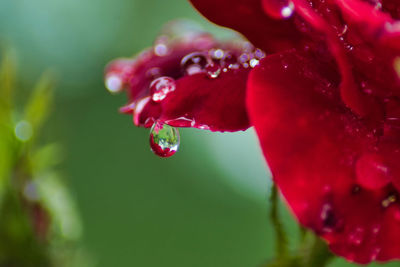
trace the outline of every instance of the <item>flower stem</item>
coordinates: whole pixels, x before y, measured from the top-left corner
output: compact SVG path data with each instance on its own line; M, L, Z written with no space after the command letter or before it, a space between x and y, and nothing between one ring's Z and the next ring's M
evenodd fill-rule
M280 259L286 258L288 251L288 240L281 221L279 215L279 195L278 190L275 184L272 186L270 200L271 204L270 217L273 227L275 231L276 243L276 257Z

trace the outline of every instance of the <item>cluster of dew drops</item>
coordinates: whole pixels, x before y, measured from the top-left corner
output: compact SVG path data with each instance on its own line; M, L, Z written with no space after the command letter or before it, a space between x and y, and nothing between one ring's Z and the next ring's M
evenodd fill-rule
M253 68L258 65L260 60L265 57L265 53L259 49L254 49L251 45L247 43L247 47L242 54L238 56L228 51L213 48L206 51L199 51L190 53L183 57L181 61L181 67L184 75L192 75L200 73L204 73L209 79L217 79L222 73L241 68ZM151 128L150 133L150 147L155 154L161 157L169 157L175 154L179 147L180 138L178 129L160 121L156 121ZM167 76L162 76L153 80L150 85L150 92L151 100L155 102L160 102L164 100L168 94L174 91L176 87L175 80ZM164 44L159 44L154 47L156 55L162 56L161 51L166 51L163 46L161 50L158 46ZM194 121L192 123L194 127Z
M215 79L219 77L221 73L240 68L253 68L258 65L260 60L265 57L265 53L259 49L254 49L250 43L247 43L248 47L244 49L244 53L238 56L238 57L228 51L221 49L211 49L207 51L190 53L182 58L181 65L185 75L191 75L199 73L205 73L209 79ZM156 121L151 128L150 133L150 147L155 154L161 157L169 157L175 154L179 148L180 140L178 129L162 122ZM294 4L289 0L262 0L262 5L265 13L277 19L285 19L291 17L294 11ZM176 87L174 78L164 76L154 79L150 85L150 90L151 100L155 102L160 102L164 100L170 92L174 91ZM168 52L168 46L163 42L155 43L154 50L155 54L159 56L165 56Z
M192 52L182 57L180 65L182 70L182 74L186 76L203 73L210 79L217 79L223 73L241 68L253 68L258 65L261 59L265 57L265 53L262 50L254 48L249 42L243 42L240 47L240 53L236 53L220 48L214 48L206 50ZM178 129L167 124L161 121L155 121L150 130L150 146L152 151L157 155L161 157L169 157L175 154L179 148L180 138ZM158 103L162 102L168 95L176 89L176 82L172 77L162 76L154 79L149 85L150 101ZM161 57L169 54L168 40L164 38L158 38L153 48L155 55ZM106 86L112 93L116 90L110 90L109 82L106 78ZM207 129L207 126L202 125L197 128ZM191 120L192 126L197 126L194 120ZM116 77L110 76L114 79Z

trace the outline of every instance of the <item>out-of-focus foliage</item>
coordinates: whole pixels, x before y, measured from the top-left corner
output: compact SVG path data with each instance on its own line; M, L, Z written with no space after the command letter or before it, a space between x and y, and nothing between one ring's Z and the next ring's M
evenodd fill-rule
M45 122L50 112L53 96L53 77L49 74L44 74L32 91L31 96L23 97L25 101L24 105L16 105L18 93L16 81L16 63L14 53L7 50L1 57L0 80L0 267L15 267L90 266L90 262L79 246L79 240L81 232L81 224L75 208L74 202L55 168L60 158L60 148L55 144L48 144L42 145L38 141Z
M14 172L16 158L20 158L21 147L29 148L29 164L23 165L25 174L33 174L32 183L49 214L54 217L49 235L56 240L50 244L35 246L44 258L58 260L55 266L90 267L81 248L72 249L81 232L75 210L58 171L62 169L63 178L67 178L79 206L85 231L83 241L98 261L98 267L124 267L128 266L161 267L257 267L274 258L274 232L268 217L269 177L253 133L218 134L190 129L181 130L181 150L172 158L167 160L159 159L148 150L148 130L133 127L131 117L118 114L118 108L126 102L123 96L110 97L103 86L103 68L113 58L130 56L149 46L163 25L170 20L183 17L199 22L209 30L217 31L192 8L188 0L0 0L0 40L7 40L16 48L20 66L17 87L13 87L16 102L4 101L7 90L0 90L1 109L11 103L22 103L13 107L12 116L6 115L11 109L0 111L0 184ZM24 114L37 78L47 67L54 68L58 77L53 108L44 115L51 115L40 135L32 131L31 141L23 142L15 139L15 127L18 122L28 121ZM288 252L299 251L297 225L287 211L281 220L288 234ZM25 223L25 229L30 229L25 211L8 199L9 205L0 206L22 216L12 228ZM336 258L330 267L354 266ZM7 53L9 59L6 65L13 64L14 53ZM17 255L21 259L31 257L28 251ZM61 142L64 153L60 154L60 145L45 140ZM29 130L29 124L23 123L18 128ZM1 244L11 245L0 238ZM0 255L6 255L1 246ZM33 233L25 230L28 237ZM218 36L224 30L218 29ZM14 68L6 68L9 73ZM24 267L20 261L18 267Z

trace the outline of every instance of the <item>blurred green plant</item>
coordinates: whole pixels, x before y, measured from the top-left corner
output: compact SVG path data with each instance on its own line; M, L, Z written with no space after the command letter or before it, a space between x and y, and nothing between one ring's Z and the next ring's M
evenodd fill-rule
M285 228L281 220L279 211L280 205L279 192L275 184L274 186L273 184L270 196L271 207L269 215L275 234L275 258L267 262L263 267L323 267L328 265L335 256L330 252L326 243L313 233L300 226L298 232L300 239L297 244L290 246Z
M81 224L74 202L61 178L56 170L56 166L61 160L61 150L58 144L50 143L41 145L39 138L49 114L53 98L54 79L52 73L45 73L33 89L30 97L20 97L26 102L24 106L15 105L18 93L16 85L16 60L15 53L9 49L1 55L0 74L0 267L9 267L92 266L92 262L85 251L80 246L79 239L81 235Z

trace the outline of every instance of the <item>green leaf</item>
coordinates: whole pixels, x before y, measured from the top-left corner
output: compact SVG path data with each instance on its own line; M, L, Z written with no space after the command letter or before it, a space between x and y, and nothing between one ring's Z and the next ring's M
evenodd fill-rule
M271 202L270 219L275 231L276 241L275 240L276 250L276 257L279 259L283 259L287 256L288 250L288 239L284 228L279 215L279 193L277 188L275 184L273 184L272 187L271 195L270 200Z
M2 59L0 65L0 125L2 125L9 121L12 107L13 99L12 99L14 87L16 71L16 58L15 54L12 50L8 49L2 55Z
M46 72L39 81L35 87L31 96L26 106L24 114L25 119L31 126L33 134L37 135L41 128L43 124L49 115L51 105L53 100L54 76L50 72Z

